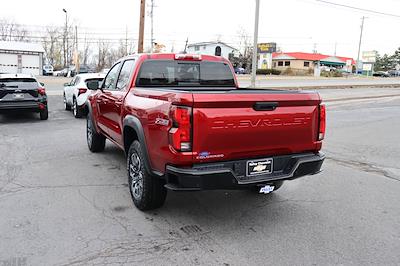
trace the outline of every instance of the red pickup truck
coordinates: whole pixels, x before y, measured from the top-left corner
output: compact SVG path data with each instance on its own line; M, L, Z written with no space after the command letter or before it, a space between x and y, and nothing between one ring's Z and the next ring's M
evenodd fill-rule
M182 191L192 191L212 189L250 189L262 193L268 193L279 188L284 181L319 172L325 157L320 151L325 132L325 108L318 93L312 92L239 88L231 63L222 57L199 55L174 54L140 54L126 57L118 61L109 71L102 84L93 81L88 84L89 89L94 90L87 103L87 140L89 149L94 153L104 150L106 137L126 152L129 187L134 204L141 210L153 209L161 206L165 201L167 190Z

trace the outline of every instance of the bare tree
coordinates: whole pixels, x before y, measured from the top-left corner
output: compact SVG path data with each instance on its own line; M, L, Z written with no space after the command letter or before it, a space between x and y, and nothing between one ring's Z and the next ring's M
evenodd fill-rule
M107 66L107 59L109 51L109 44L106 42L102 40L100 40L98 41L98 45L97 64L97 68L96 66L97 71L101 71L103 69Z
M4 19L0 19L0 40L7 41L28 41L28 31L20 25L11 20Z
M44 36L42 41L44 49L45 50L48 63L52 65L57 69L61 68L63 63L62 46L62 33L61 29L57 27L53 27L49 26L46 30L46 36Z

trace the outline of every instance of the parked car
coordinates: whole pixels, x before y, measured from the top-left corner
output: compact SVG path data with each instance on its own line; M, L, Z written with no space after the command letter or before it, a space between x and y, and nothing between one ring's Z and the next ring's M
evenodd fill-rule
M373 76L376 77L390 77L389 73L384 71L377 71L373 73Z
M80 74L89 73L89 69L86 65L82 65L79 67L79 71L78 74Z
M0 74L0 111L3 112L20 110L18 111L36 112L40 114L40 120L47 120L48 116L47 97L44 84L37 81L36 78L30 75L22 74Z
M234 67L234 72L237 74L245 74L245 69L241 67L236 67L235 69Z
M74 77L69 83L64 83L64 91L63 96L64 106L65 110L72 110L73 114L75 118L79 118L83 116L86 112L85 108L85 104L88 96L91 92L87 87L87 83L91 81L101 82L104 78L105 75L100 73L93 73L89 74L79 74Z
M193 191L213 189L247 189L261 193L268 193L279 189L284 181L319 172L325 157L320 151L325 133L325 106L321 104L321 98L317 92L275 90L239 89L230 61L215 56L180 54L140 54L126 57L115 63L106 76L99 89L98 82L88 82L88 88L94 91L88 98L88 109L86 133L89 151L100 152L104 150L106 137L126 152L129 188L133 202L141 210L147 210L159 207L164 203L168 189L176 191Z
M394 77L400 77L400 70L389 70L388 72L389 76Z
M53 72L53 76L63 76L63 77L67 76L68 70L68 68L65 68L60 70L54 71Z
M49 76L53 75L53 66L49 65L44 65L43 68L43 75L45 76Z

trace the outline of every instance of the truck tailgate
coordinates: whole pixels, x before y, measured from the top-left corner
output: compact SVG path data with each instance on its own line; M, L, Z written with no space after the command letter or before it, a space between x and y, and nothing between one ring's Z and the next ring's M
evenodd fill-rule
M244 158L266 157L272 155L290 154L317 150L318 122L320 98L317 93L283 91L249 90L234 90L227 92L203 93L193 93L193 144L194 160L198 162L221 161Z

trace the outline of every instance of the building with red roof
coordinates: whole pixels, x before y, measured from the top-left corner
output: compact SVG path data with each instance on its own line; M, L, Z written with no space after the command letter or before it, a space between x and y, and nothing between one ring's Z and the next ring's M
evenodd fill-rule
M277 52L272 54L272 60L273 68L283 71L288 68L295 70L308 71L317 67L318 66L332 69L330 68L342 69L348 72L352 72L352 69L355 64L355 59L347 57L326 55L317 53L291 52L286 53L282 52Z

